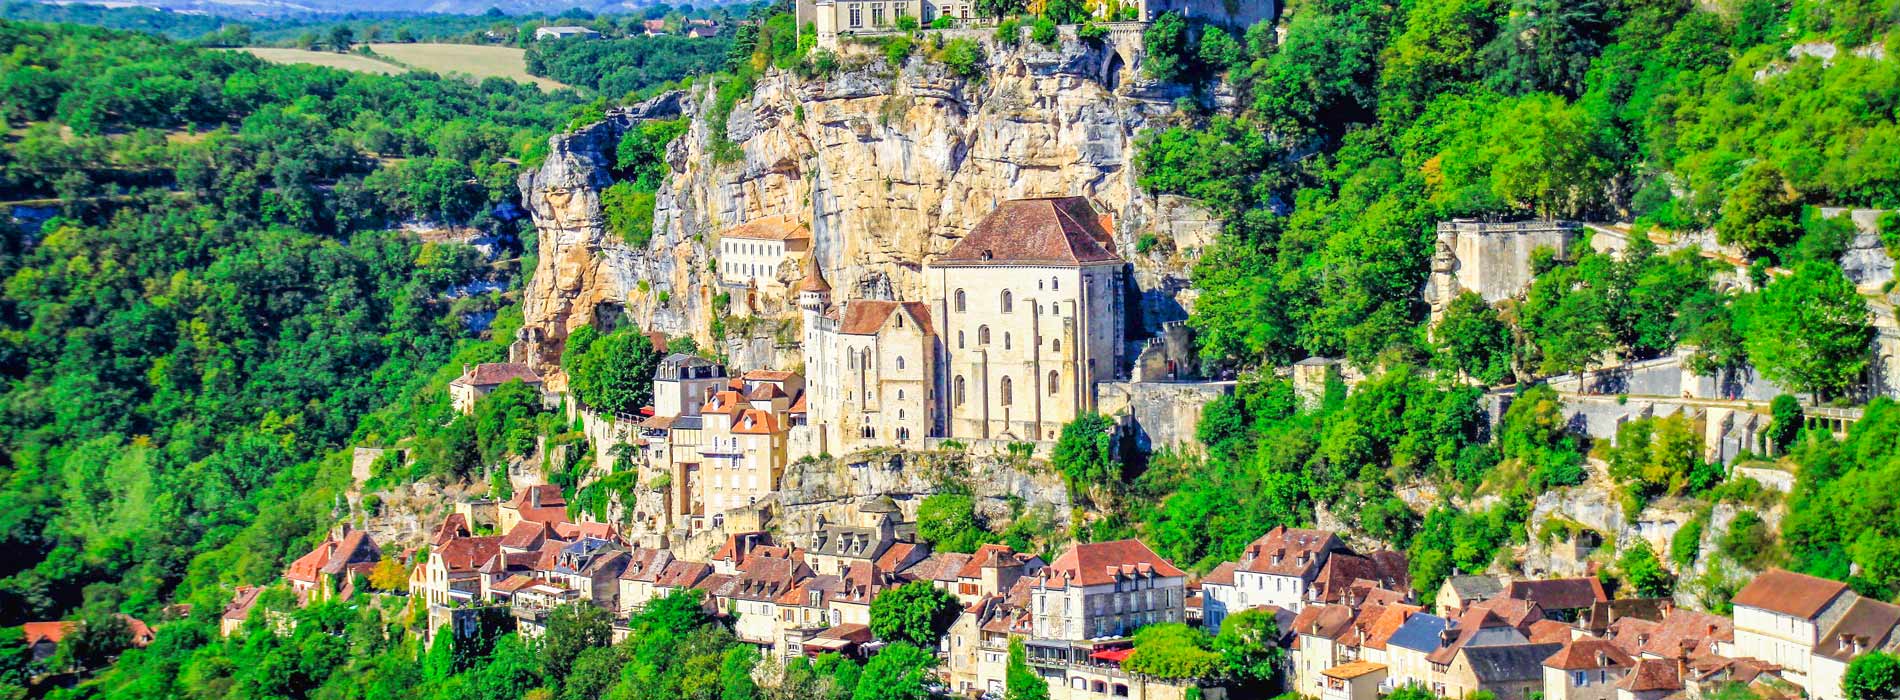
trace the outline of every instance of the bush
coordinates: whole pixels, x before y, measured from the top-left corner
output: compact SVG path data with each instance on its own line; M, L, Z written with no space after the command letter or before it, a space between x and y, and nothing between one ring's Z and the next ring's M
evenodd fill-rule
M640 191L633 182L621 181L612 185L601 193L601 204L607 220L608 229L617 235L628 245L635 248L644 248L651 241L656 199L655 193Z
M1773 546L1773 536L1759 514L1747 510L1738 512L1718 541L1719 551L1747 567L1758 569L1769 563Z
M1019 42L1021 35L1021 23L1019 19L1013 17L1000 22L995 33L995 38L997 42L1006 46L1013 46Z
M915 44L907 34L889 37L884 44L884 54L893 69L900 69L913 50Z
M937 60L949 67L954 74L967 78L976 78L982 75L982 63L984 59L982 48L976 41L968 38L957 38L946 42L936 56Z
M913 16L907 14L898 16L895 21L895 28L900 31L905 32L909 32L916 31L919 27L919 21Z
M1059 36L1057 24L1053 20L1043 17L1034 20L1031 31L1031 40L1048 48L1053 49L1058 46Z
M1080 39L1091 44L1098 44L1104 40L1108 35L1109 31L1107 27L1091 22L1084 22L1077 28L1077 34Z
M956 27L956 20L948 15L940 15L930 23L930 28L939 30L950 29Z

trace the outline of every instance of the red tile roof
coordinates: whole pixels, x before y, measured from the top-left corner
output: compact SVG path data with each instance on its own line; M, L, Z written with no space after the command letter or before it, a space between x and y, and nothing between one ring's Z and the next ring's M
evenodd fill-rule
M43 641L57 644L61 642L65 635L78 623L62 621L44 621L23 623L22 628L25 638L25 643L29 646L37 644Z
M1609 641L1601 638L1581 638L1566 642L1564 647L1543 661L1545 667L1566 671L1628 668L1634 665L1635 658Z
M1100 263L1118 263L1122 260L1110 251L1112 237L1102 219L1084 197L1061 197L1012 200L1001 203L935 264L941 266L986 265L1027 265L1072 266Z
M436 555L440 557L448 571L458 573L464 572L472 573L499 552L501 537L468 537L452 539L438 548Z
M1734 605L1751 607L1789 615L1804 619L1814 619L1848 588L1845 583L1778 569L1772 569L1757 576L1731 598Z
M222 615L223 619L240 621L247 619L258 596L262 592L262 588L253 586L238 586L235 591L233 599L225 608Z
M846 303L843 319L840 325L840 332L847 335L874 335L882 328L888 318L900 308L906 311L916 324L927 331L931 328L930 323L930 315L927 306L921 302L902 302L867 300L855 300Z
M756 409L745 409L731 428L731 432L735 434L767 435L779 432L779 424L775 416L767 411Z
M1675 658L1685 650L1692 655L1714 653L1718 642L1734 642L1733 622L1731 618L1677 608L1670 611L1666 616L1648 635L1648 642L1640 646L1643 653L1664 658Z
M795 372L785 371L757 369L746 372L741 378L747 381L778 382L785 381L797 376Z
M1246 547L1239 562L1239 571L1312 579L1323 565L1323 559L1328 558L1331 553L1345 550L1345 546L1334 533L1320 530L1276 527Z
M549 535L549 526L543 523L531 520L524 520L508 532L502 539L501 546L514 549L527 550L536 549Z
M518 363L482 363L469 369L453 383L472 386L496 386L517 379L529 384L542 384L542 379L529 365Z
M824 278L821 270L815 258L807 262L807 274L797 287L798 292L830 292L831 288Z
M1234 574L1239 564L1234 562L1221 562L1200 581L1204 585L1216 585L1235 586L1235 580Z
M1137 539L1126 539L1114 541L1075 545L1042 571L1040 579L1046 587L1059 588L1070 582L1082 585L1099 585L1141 576L1184 577L1185 573Z
M1610 600L1599 579L1593 577L1522 581L1512 581L1505 587L1504 597L1532 601L1547 611L1561 610L1588 609L1595 603Z
M1662 691L1680 689L1682 684L1678 674L1678 669L1675 660L1639 659L1633 669L1614 685L1619 689L1634 692Z

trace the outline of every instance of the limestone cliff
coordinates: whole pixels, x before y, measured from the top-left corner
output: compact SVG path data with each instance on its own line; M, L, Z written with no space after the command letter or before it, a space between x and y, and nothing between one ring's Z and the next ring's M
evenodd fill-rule
M1147 196L1135 185L1134 146L1138 133L1173 118L1182 88L1138 80L1139 39L1126 34L1088 43L1067 34L1057 50L1032 43L1000 46L982 32L986 58L980 76L967 79L920 55L896 68L869 48L846 46L841 70L825 78L801 79L787 72L769 72L731 113L724 138L737 145L738 158L715 158L717 135L710 132L711 89L672 95L551 139L551 156L539 170L522 175L521 186L539 233L538 265L524 302L525 323L516 356L549 369L557 359L566 334L580 325L624 314L643 327L713 343L713 299L721 291L711 270L721 231L763 216L786 215L809 224L816 258L841 298L922 298L924 263L945 252L999 201L1021 196L1085 195L1113 219L1119 253L1131 262L1142 302L1131 306L1130 326L1153 334L1164 322L1184 318L1189 304L1185 263L1220 225L1187 201ZM682 114L693 116L690 131L668 148L671 176L658 192L653 240L645 247L631 248L604 229L598 193L611 183L607 160L619 138L637 119ZM797 364L797 347L777 339L797 337L774 324L751 324L751 342L742 337L721 347L738 367ZM756 299L762 316L794 317L785 299ZM1165 243L1137 256L1136 241L1145 233ZM786 264L779 277L795 283L800 271Z

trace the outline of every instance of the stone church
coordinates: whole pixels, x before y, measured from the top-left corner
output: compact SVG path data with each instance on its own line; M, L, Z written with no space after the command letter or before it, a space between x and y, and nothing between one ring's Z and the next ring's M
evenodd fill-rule
M1053 441L1064 424L1094 407L1094 383L1115 379L1123 363L1125 261L1115 254L1107 221L1081 196L1011 200L1001 204L945 255L925 265L926 301L832 300L830 288L815 265L798 289L804 320L804 347L815 452L838 454L876 445L921 446L924 437L1011 441Z

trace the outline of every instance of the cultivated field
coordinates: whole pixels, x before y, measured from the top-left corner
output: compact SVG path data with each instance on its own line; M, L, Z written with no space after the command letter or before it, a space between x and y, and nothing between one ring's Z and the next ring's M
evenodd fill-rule
M466 74L477 78L498 77L536 84L547 90L565 87L556 81L529 75L525 70L525 51L517 48L479 45L421 43L377 43L369 46L376 53L413 68L445 74Z
M272 63L318 65L360 72L384 74L395 74L407 71L402 67L351 53L338 53L327 51L309 51L291 48L265 48L254 47L241 49Z

